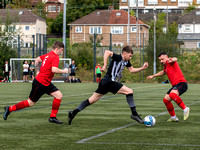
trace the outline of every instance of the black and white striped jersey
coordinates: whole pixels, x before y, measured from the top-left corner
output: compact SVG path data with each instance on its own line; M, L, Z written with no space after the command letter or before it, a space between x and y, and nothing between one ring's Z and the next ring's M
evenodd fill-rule
M113 82L114 81L115 81L117 77L118 77L125 68L126 67L130 67L132 66L130 62L131 61L124 61L121 55L120 53L120 55L113 53L112 60L109 65L108 72L107 70L106 76L109 76Z

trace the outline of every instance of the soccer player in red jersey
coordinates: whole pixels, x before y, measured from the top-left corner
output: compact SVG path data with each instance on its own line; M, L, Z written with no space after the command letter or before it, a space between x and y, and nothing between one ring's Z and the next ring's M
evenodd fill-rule
M175 57L168 57L166 53L165 52L161 52L159 55L159 59L161 64L164 66L164 70L161 71L156 74L148 76L147 79L151 79L155 77L163 76L163 75L167 74L169 80L172 86L172 88L168 91L163 100L163 101L166 106L168 111L171 116L167 121L178 122L178 117L176 117L173 105L171 102L172 100L176 102L178 105L183 111L184 117L183 119L186 120L189 116L190 107L186 107L186 106L180 97L183 93L187 91L188 85L187 87L187 82L184 77L180 68L177 62L177 58Z
M29 96L28 100L25 100L18 103L12 106L7 106L3 109L5 109L4 117L3 115L4 120L7 120L8 115L13 111L15 111L29 107L33 106L39 99L45 93L54 97L54 99L52 105L52 110L49 118L49 122L53 123L62 124L63 122L58 120L56 117L58 110L59 109L62 97L62 93L59 91L55 85L51 83L53 77L55 73L68 73L68 69L67 68L63 69L59 69L58 67L59 63L59 55L61 55L63 51L64 47L63 43L58 41L56 41L53 46L52 51L47 54L45 54L36 58L35 60L36 76L32 84L32 89ZM42 63L40 69L39 68L40 63Z

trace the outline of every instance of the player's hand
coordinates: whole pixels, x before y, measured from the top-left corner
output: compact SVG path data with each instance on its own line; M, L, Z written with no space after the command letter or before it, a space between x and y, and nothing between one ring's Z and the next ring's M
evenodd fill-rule
M172 63L173 62L171 57L166 59L167 63Z
M152 75L150 76L148 76L147 79L153 79L155 77Z
M144 63L142 68L145 69L148 67L148 62L146 62Z
M64 73L68 73L68 68L64 68Z
M103 66L101 69L102 72L105 72L106 70L106 66Z

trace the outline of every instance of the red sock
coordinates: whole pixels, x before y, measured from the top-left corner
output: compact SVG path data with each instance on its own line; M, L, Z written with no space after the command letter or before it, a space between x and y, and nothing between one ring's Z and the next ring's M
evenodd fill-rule
M100 79L96 78L97 83L100 81L98 80Z
M51 117L56 117L59 107L60 107L61 99L58 99L54 98L52 105L52 110L50 116Z
M176 115L175 114L174 108L172 103L164 98L163 101L166 106L169 113L172 117Z
M101 80L101 78L99 78L99 83Z
M178 105L180 108L185 109L186 107L181 98L175 93L170 93L169 95L171 99L175 101Z
M23 100L25 101L22 101L14 105L9 107L9 110L10 112L15 111L26 108L26 107L30 107L29 106L28 100Z

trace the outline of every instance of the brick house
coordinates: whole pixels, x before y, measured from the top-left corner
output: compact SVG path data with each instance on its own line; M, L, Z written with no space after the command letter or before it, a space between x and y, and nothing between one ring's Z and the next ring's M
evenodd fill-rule
M51 18L55 19L57 15L61 12L63 12L63 2L59 0L47 0L45 3L45 10L47 13L47 18Z
M122 10L116 10L110 9L108 10L98 10L91 13L69 24L70 28L70 40L71 44L90 41L94 38L94 33L98 35L99 39L99 44L105 46L111 45L110 44L110 34L112 34L112 44L115 46L120 46L127 45L129 42L129 45L133 45L137 47L140 45L146 45L148 44L149 34L149 29L150 27L146 24L139 20L138 19L138 23L136 22L136 18L130 15L130 23L129 34L127 34L128 24L128 14L126 11ZM144 38L145 40L142 39Z
M187 49L193 49L200 48L200 9L196 9L186 14L179 18L178 23L178 36L177 38L178 40L183 42L183 44L179 47Z

